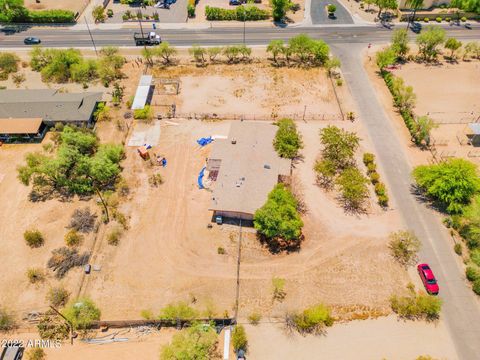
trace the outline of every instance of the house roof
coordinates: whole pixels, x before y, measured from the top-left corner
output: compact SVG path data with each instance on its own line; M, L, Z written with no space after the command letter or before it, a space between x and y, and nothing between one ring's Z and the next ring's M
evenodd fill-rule
M72 93L62 93L52 89L39 89L37 90L0 90L0 118L41 118L45 121L88 121L91 117L97 102L101 101L102 97L102 93L98 92Z
M42 123L42 118L14 118L16 119L8 118L0 118L0 134L37 134L39 130Z
M278 182L279 175L290 175L291 160L280 158L273 147L273 142L277 129L275 125L267 123L244 121L232 122L229 134L227 139L216 139L209 159L220 159L221 163L213 193L210 210L235 212L252 214L266 202L269 193ZM235 145L231 141L235 139Z

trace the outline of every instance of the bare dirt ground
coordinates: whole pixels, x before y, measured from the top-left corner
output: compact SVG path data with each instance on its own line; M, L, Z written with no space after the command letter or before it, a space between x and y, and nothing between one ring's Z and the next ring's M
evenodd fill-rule
M181 85L181 94L175 99L178 113L192 115L199 112L227 117L234 115L245 115L245 118L264 117L275 113L300 118L305 111L307 116L323 117L336 119L340 116L330 81L325 74L324 69L311 69L307 70L288 68L275 68L266 62L256 62L252 64L231 66L227 65L210 65L204 69L186 65L162 69L155 73L163 77L180 79ZM159 102L165 101L159 98Z
M458 359L453 344L443 323L405 322L399 321L394 317L391 316L373 320L358 321L337 325L328 329L326 336L302 336L297 334L287 335L280 324L263 324L259 326L246 325L247 334L249 341L249 358L256 359L296 359L300 360L321 359L329 360L340 359L351 360L389 359L393 360L408 359L414 359L422 355L429 355L435 359L444 359L453 360Z
M30 202L28 196L30 189L19 182L16 168L24 163L24 155L29 152L41 151L41 145L4 145L0 147L0 190L4 200L0 209L0 222L1 226L0 247L0 271L2 275L4 291L0 291L0 304L15 313L19 321L29 311L44 311L48 306L45 296L50 286L57 286L62 283L70 292L75 293L79 282L82 270L78 268L70 271L63 280L57 280L46 266L52 250L64 245L64 238L71 215L76 208L90 206L92 210L96 210L96 205L90 202L74 200L70 202L65 202L58 200L50 200L43 202ZM23 234L28 228L36 228L42 232L45 238L45 243L41 248L32 249L26 245ZM48 274L45 282L33 285L27 281L26 270L33 267L41 268ZM93 235L86 237L82 249L87 249L92 240Z
M386 109L395 120L394 124L399 132L403 135L410 151L410 157L416 165L430 161L434 155L437 160L453 157L462 157L478 163L480 159L480 149L476 146L467 144L468 123L477 122L480 116L480 109L477 99L480 95L478 84L480 73L480 62L472 60L467 62L461 61L455 64L443 62L435 66L413 63L409 63L392 72L396 75L402 77L407 85L411 85L417 97L416 106L414 110L417 116L428 115L437 123L438 127L431 132L433 146L432 151L421 151L410 142L410 136L401 117L394 108L391 95L382 79L376 72L376 65L367 59L365 63L368 72Z
M83 10L89 2L88 0L64 0L60 1L56 0L42 0L38 3L34 0L24 0L24 3L27 8L33 10L48 10L53 9L70 10L74 12L74 13L83 11Z

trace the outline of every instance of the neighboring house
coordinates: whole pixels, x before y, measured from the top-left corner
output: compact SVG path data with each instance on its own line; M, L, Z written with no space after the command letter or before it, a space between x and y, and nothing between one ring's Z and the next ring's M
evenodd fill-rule
M210 210L214 212L214 216L223 216L229 218L252 220L256 210L264 205L270 192L282 177L291 176L291 163L289 159L280 158L273 147L273 142L278 126L266 123L243 121L232 122L227 139L216 139L213 144L212 152L207 162L207 169L211 180L216 182L212 184L213 192Z
M13 142L41 140L47 128L53 126L57 123L70 124L89 127L93 125L94 121L94 113L98 104L102 99L102 93L98 92L72 93L62 93L57 90L47 89L41 89L39 90L0 90L0 140Z
M443 4L449 4L452 2L449 0L424 0L423 3L422 9L429 9L433 7L437 7ZM399 9L406 10L410 8L411 7L407 4L408 0L400 0L399 3Z

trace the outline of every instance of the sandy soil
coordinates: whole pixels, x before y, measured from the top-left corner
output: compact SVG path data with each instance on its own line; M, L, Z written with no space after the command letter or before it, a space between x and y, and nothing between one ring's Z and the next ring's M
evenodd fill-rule
M44 311L48 305L45 299L46 293L50 286L56 286L62 283L70 292L75 293L83 270L78 268L70 271L62 281L57 280L46 266L52 250L64 245L64 238L71 215L76 208L88 206L94 211L98 209L92 202L80 201L75 199L70 202L64 202L57 200L51 200L36 203L29 201L28 196L30 189L19 182L16 169L19 165L23 165L25 154L29 152L41 151L41 145L3 145L0 149L0 189L3 198L9 200L2 202L0 209L0 222L1 226L0 247L0 271L5 291L0 291L0 304L15 313L18 320L31 311ZM45 245L35 250L27 246L23 238L24 231L30 228L36 228L44 234L45 240ZM30 267L40 267L48 274L45 282L33 285L28 282L26 272ZM93 234L85 238L81 251L87 249L93 240Z
M373 320L357 321L346 324L339 324L327 329L327 336L317 336L309 335L304 337L297 334L287 335L280 324L263 324L259 326L246 325L249 342L249 359L294 359L298 360L323 359L367 360L374 359L389 359L393 360L414 359L421 355L429 355L435 359L446 359L451 360L458 359L453 344L449 338L447 329L443 323L432 324L421 322L408 322L398 321L394 316Z
M175 101L178 112L187 115L200 112L210 114L214 113L229 118L238 117L243 114L246 118L265 117L275 113L281 116L288 116L298 118L302 117L305 110L307 117L339 119L340 115L330 82L322 69L277 69L264 62L254 64L233 66L225 65L210 65L205 68L197 68L193 66L182 66L158 70L158 76L180 79L181 92ZM158 103L164 103L168 100L164 97L158 99Z
M64 0L60 1L56 0L41 0L40 3L37 3L36 0L24 0L24 4L28 9L37 10L44 10L55 9L70 10L74 12L81 12L88 5L89 1L87 0Z
M402 77L408 85L412 85L417 96L416 114L421 115L427 114L438 123L438 127L431 132L433 146L431 151L422 151L411 143L409 134L402 119L393 105L391 96L382 78L376 74L376 66L367 57L365 63L366 68L381 100L385 108L394 121L397 131L402 134L408 149L410 158L415 165L423 164L434 159L440 160L452 157L462 157L480 164L480 149L476 146L468 145L466 133L468 131L467 124L475 121L480 115L480 110L476 100L480 94L477 86L480 66L479 61L463 62L456 64L446 63L436 66L428 66L414 63L406 64L393 72Z

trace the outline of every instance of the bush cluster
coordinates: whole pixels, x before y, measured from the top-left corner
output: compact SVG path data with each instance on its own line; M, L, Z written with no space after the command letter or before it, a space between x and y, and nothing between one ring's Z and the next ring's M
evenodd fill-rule
M268 19L270 16L269 12L252 5L248 5L246 6L242 5L234 9L227 9L215 7L206 6L205 11L206 19L210 21L223 21L227 20L248 21L255 21Z
M416 293L412 287L409 294L405 296L392 295L390 299L390 304L393 311L403 318L412 319L425 319L429 320L438 319L441 309L442 302L440 298L421 292Z
M20 60L16 54L12 53L0 53L0 80L7 80L9 75L9 74L18 72L18 64Z
M42 234L39 230L34 229L32 230L26 230L24 233L24 238L28 246L32 248L37 248L43 245L44 243L44 238Z
M75 15L73 11L67 10L56 9L46 10L29 10L25 8L23 4L15 9L10 9L4 12L0 12L0 22L11 23L71 23L75 22Z
M153 111L150 106L151 105L145 105L143 109L135 109L134 112L134 119L149 120L151 120L153 117Z
M294 328L301 333L316 333L321 332L326 325L328 327L333 325L334 319L331 315L330 309L322 304L317 304L299 313L288 313L286 316L286 325Z
M383 207L387 207L389 199L386 188L384 184L380 182L380 176L376 170L375 156L370 153L365 153L363 156L363 162L367 168L369 177L372 184L374 185L379 205Z
M185 302L180 301L176 303L171 303L166 306L161 310L159 315L159 319L164 320L170 320L174 321L179 320L191 320L195 319L199 315L197 310L191 307Z

